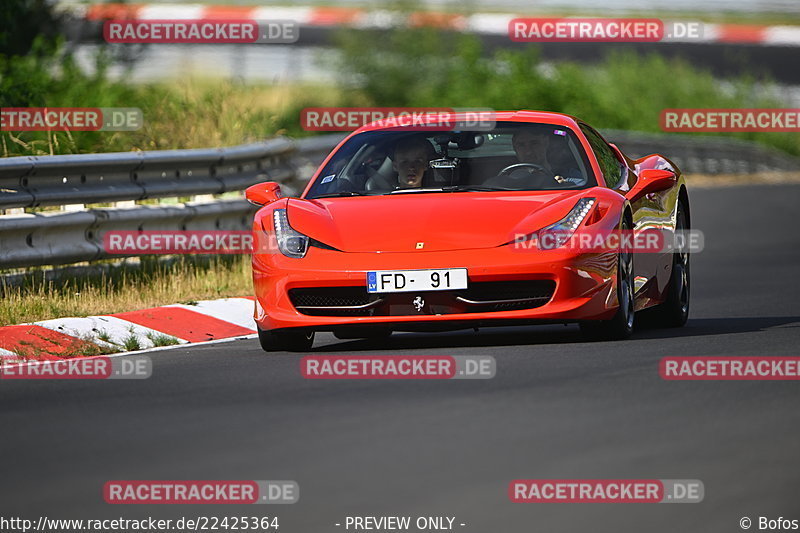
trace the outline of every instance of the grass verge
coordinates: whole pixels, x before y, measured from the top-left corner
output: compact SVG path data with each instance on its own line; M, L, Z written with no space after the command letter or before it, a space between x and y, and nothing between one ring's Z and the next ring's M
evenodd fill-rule
M686 176L687 184L690 188L711 188L735 186L760 185L769 185L800 184L800 172L762 172L751 174L722 174L714 175L692 174L683 174Z
M286 132L282 128L287 112L294 116L293 103L299 98L305 100L319 93L319 88L302 86L246 86L228 81L184 80L172 83L133 85L99 79L88 82L79 74L73 73L65 80L58 80L45 98L49 107L136 107L142 110L145 125L137 131L102 131L0 132L0 157L20 156L201 148L228 146L263 140Z
M74 273L50 280L45 279L43 270L27 272L14 286L0 281L0 296L4 302L0 309L0 326L64 317L80 317L143 309L180 302L248 295L252 290L249 256L218 256L211 258L184 256L170 263L152 258L143 258L139 265L122 264L97 275ZM151 339L154 344L162 346L172 344L167 338Z

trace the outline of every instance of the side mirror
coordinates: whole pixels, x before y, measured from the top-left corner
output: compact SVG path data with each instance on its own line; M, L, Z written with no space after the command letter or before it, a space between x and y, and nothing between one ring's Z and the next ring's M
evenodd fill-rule
M626 195L629 201L633 202L648 194L669 189L676 184L677 180L676 176L672 171L657 169L644 169L638 175L638 179L635 185Z
M245 191L245 198L251 203L258 206L266 205L279 199L283 196L278 183L274 182L262 182L248 187Z

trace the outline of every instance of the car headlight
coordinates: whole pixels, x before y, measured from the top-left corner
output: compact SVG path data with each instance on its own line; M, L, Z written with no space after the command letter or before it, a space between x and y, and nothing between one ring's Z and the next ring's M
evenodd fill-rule
M292 228L289 223L286 209L277 209L273 211L273 220L276 237L279 249L283 255L292 258L301 258L305 256L307 252L309 244L309 237L300 233Z
M548 249L557 248L566 244L584 220L595 203L595 198L581 198L574 207L564 218L553 224L542 229L537 233L538 245L540 249Z

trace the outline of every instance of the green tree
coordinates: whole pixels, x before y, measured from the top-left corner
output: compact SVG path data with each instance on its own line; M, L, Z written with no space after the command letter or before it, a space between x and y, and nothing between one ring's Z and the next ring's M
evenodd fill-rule
M60 46L61 38L59 34L60 20L53 12L51 4L44 0L3 0L0 4L0 106L30 106L43 105L44 95L51 79L50 70Z

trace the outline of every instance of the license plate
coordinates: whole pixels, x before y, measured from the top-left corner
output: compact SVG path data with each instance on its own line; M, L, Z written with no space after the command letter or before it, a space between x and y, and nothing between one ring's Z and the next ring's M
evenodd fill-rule
M467 289L467 268L462 268L449 269L404 270L390 271L367 271L367 288L369 293L410 292Z

